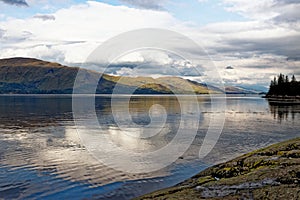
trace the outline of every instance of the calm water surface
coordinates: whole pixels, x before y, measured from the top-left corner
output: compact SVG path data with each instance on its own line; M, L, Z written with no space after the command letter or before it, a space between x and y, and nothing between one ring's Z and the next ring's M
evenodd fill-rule
M300 105L274 105L266 100L256 96L245 97L233 96L227 98L226 119L225 126L216 146L204 160L197 159L200 147L207 130L211 114L211 104L209 96L198 96L198 102L201 113L198 132L194 141L186 153L170 166L156 172L140 174L130 174L115 170L103 164L90 155L88 151L78 136L73 119L72 108L72 98L68 96L46 96L0 96L0 198L11 199L128 199L159 189L173 185L216 163L228 160L243 153L274 143L300 136ZM133 121L143 127L150 123L149 110L153 105L158 104L164 107L167 114L166 124L164 124L166 132L146 140L124 138L123 134L118 128L112 114L110 97L98 96L96 100L96 109L98 120L104 131L98 134L110 134L112 141L130 151L155 150L161 148L170 142L176 133L179 125L181 112L180 105L176 97L166 96L150 96L146 97L138 96L131 97L129 109ZM119 97L116 105L121 115L125 110L123 98ZM181 106L189 106L194 103L187 97ZM90 111L82 112L81 119L88 119Z

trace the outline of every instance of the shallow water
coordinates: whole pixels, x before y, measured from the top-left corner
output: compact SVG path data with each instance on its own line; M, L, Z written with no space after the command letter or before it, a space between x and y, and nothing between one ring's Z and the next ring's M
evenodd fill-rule
M271 105L267 100L257 96L231 96L226 99L227 108L218 112L225 111L226 120L221 136L213 150L202 160L198 159L199 150L206 134L211 116L215 114L211 109L210 96L198 96L197 105L187 96L181 103L173 96L137 96L131 97L129 107L132 122L147 129L148 124L156 119L149 116L149 109L156 105L161 105L167 114L162 131L149 139L141 139L129 136L119 129L116 123L115 117L112 113L111 98L107 96L97 96L95 108L101 130L98 135L108 135L112 142L129 152L136 152L155 151L164 147L174 139L182 118L182 111L184 107L191 109L197 106L201 112L196 124L194 119L185 121L187 133L195 127L199 126L196 137L184 155L179 155L179 159L169 166L155 172L134 174L116 170L113 165L107 166L90 154L90 150L77 133L82 127L75 126L72 110L72 97L68 96L42 95L34 96L0 96L0 198L11 199L129 199L155 190L173 185L195 174L208 166L227 160L246 152L274 143L300 136L300 105ZM119 96L113 107L121 117L126 114L125 97ZM83 110L77 117L77 121L90 120L90 110ZM160 111L161 107L157 107L152 112L156 112L157 122L163 121ZM102 156L113 158L118 156L113 149L108 149L109 153ZM86 126L87 134L91 134L98 129ZM136 134L139 130L131 127L128 132ZM146 165L141 158L140 163L141 168ZM216 100L221 102L225 100L220 97ZM84 105L86 96L81 98Z

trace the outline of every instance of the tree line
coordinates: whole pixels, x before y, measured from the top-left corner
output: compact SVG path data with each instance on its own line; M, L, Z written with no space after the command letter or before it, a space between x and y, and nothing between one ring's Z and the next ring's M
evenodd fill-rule
M288 76L283 74L279 74L276 78L276 75L273 80L271 82L269 90L267 96L296 96L300 95L300 82L296 80L295 76L293 75L291 79L291 81Z

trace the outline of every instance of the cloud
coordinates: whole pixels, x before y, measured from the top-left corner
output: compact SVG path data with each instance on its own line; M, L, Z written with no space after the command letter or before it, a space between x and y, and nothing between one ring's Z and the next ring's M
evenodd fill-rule
M172 54L174 53L169 52L153 50L138 50L125 55L121 57L116 60L106 68L100 63L96 63L86 64L86 66L91 66L96 65L91 69L100 71L105 73L123 76L150 76L154 77L167 76L190 76L188 77L200 76L201 74L196 68L196 67L200 70L201 66L197 66L192 65L189 61L185 60L179 56Z
M163 10L163 5L165 1L166 3L166 0L121 0L121 1L130 5L137 6L135 7L146 9L159 10Z
M23 42L29 41L33 36L33 34L29 31L25 31L25 30L17 32L16 34L12 33L8 30L3 30L1 31L0 32L0 38L1 46L4 50L6 47L7 46L15 46L12 44L17 44Z
M35 15L33 18L40 19L44 21L49 20L55 20L56 19L54 15L39 14Z
M300 1L294 0L254 0L250 1L236 0L222 0L225 5L225 9L232 12L236 12L246 17L251 19L262 20L271 20L275 22L281 21L282 22L291 22L300 20L300 15L299 11L300 7Z
M200 74L195 68L190 68L190 69L182 67L180 68L176 67L172 65L156 65L152 63L136 63L130 67L120 64L118 68L116 65L114 69L110 68L109 68L105 71L113 74L121 76L150 76L154 77L169 76L174 76L193 77L197 77L201 76L201 72Z
M274 68L274 66L268 65L252 65L250 66L246 66L247 69L270 69Z
M247 16L245 21L229 21L217 23L212 23L202 27L190 26L184 22L177 19L165 10L162 10L163 4L157 1L132 1L126 0L128 4L133 5L139 8L131 8L124 6L113 6L99 2L91 1L61 9L48 15L22 19L6 18L0 21L0 57L26 56L65 63L84 63L88 55L100 44L110 38L126 31L143 28L164 28L176 31L189 37L203 46L219 69L222 76L226 82L237 84L257 84L268 85L271 77L281 72L287 74L300 74L300 61L298 53L300 49L300 24L297 20L298 13L293 7L297 8L299 1L254 0L250 2L235 0L224 0L226 9ZM111 73L120 74L141 74L145 73L180 74L187 76L197 76L196 72L186 63L180 61L169 55L160 55L151 53L142 55L138 54L123 58L122 65L116 65L111 68ZM196 64L200 69L209 68L210 60L200 52L180 44L182 49L200 60ZM225 66L234 66L234 70L228 70ZM90 64L85 68L94 68ZM146 65L138 67L142 62Z
M6 31L1 29L0 30L0 39L3 37Z
M226 69L229 70L234 69L232 66L227 66Z
M250 2L239 0L223 0L226 10L240 14L248 19L240 22L236 21L215 23L210 24L199 29L203 32L210 35L209 41L205 47L215 61L215 63L220 69L224 69L223 76L226 82L234 82L240 84L253 84L257 83L267 85L270 79L274 74L282 72L288 74L299 73L298 67L300 63L298 52L300 51L300 19L299 9L300 1L286 0L254 0ZM223 68L225 64L236 66L234 70L227 70Z
M32 46L43 44L51 45L56 44L49 51L59 51L64 55L63 63L80 63L84 62L89 54L102 42L118 34L136 29L154 27L160 28L171 27L179 27L183 25L170 14L164 11L138 9L121 6L115 6L93 1L72 6L68 8L58 10L57 12L47 15L47 19L51 16L55 16L55 20L37 20L37 18L14 19L10 18L0 22L0 27L6 30L6 38L1 41L1 46L0 53L1 57L11 57L20 55L30 55L32 51L36 53ZM31 31L31 40L24 38L24 31ZM39 53L38 57L43 59L43 52L47 53L45 57L49 58L48 49ZM81 43L72 44L68 44L69 41L81 41ZM57 60L54 56L52 60Z
M28 6L27 2L24 0L0 0L1 1L7 4L19 6Z
M237 0L223 0L223 1L225 5L225 9L229 11L238 13L246 17L251 19L255 19L264 20L272 18L278 15L278 14L273 8L275 4L274 0L255 0L249 1Z
M294 33L290 34L280 34L272 36L267 36L260 38L256 38L249 36L244 38L240 37L233 38L227 38L226 41L223 41L224 46L216 47L217 51L222 52L228 54L232 54L236 52L240 53L240 57L246 58L249 56L248 52L252 52L252 56L254 54L262 55L267 54L271 54L288 58L292 59L298 57L298 53L300 50L300 46L297 44L300 44L300 33ZM268 33L262 29L261 34ZM286 30L287 32L290 31L291 30ZM274 32L277 30L273 30Z

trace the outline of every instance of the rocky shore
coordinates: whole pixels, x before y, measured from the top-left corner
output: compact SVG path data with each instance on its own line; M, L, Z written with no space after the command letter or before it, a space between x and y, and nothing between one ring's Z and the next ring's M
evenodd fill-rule
M227 162L209 168L182 183L172 187L139 197L138 199L197 199L208 199L212 200L219 199L226 199L230 200L237 199L286 199L293 200L300 199L300 138L295 139L279 143L247 154Z

